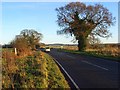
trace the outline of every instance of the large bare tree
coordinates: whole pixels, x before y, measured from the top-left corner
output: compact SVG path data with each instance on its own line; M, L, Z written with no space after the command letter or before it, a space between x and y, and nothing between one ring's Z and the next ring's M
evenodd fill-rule
M87 6L86 4L79 2L73 2L68 4L63 7L56 8L58 20L57 19L58 25L63 29L58 31L57 30L58 34L69 34L74 36L77 41L78 39L78 47L79 51L84 51L86 46L86 40L89 35L94 36L98 36L103 37L105 38L110 36L111 34L108 29L108 27L109 27L114 24L115 20L115 17L112 16L112 13L108 12L110 11L102 5L101 4L89 5Z

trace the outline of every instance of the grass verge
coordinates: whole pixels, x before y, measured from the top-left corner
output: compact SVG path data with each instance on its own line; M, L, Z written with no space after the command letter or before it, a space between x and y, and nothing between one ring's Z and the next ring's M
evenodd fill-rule
M64 77L60 71L60 70L54 61L50 56L45 53L41 52L34 52L33 55L24 57L25 58L16 58L13 53L8 51L2 59L2 87L3 89L7 88L11 89L22 88L22 89L27 88L47 88L59 88L61 89L70 88L67 82Z
M99 58L102 58L107 60L111 60L115 61L120 62L120 57L116 57L107 55L96 54L95 52L88 52L84 51L86 52L81 52L76 50L72 50L62 49L58 49L58 51L62 51L75 54L79 54L85 56L91 56Z
M52 57L51 57L47 54L45 54L45 56L47 64L48 76L48 81L49 83L48 87L53 88L70 88L64 77L59 68L55 62Z

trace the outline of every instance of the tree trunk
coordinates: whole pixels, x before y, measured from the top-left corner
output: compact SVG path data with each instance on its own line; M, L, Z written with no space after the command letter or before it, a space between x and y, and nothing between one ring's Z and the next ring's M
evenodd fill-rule
M82 37L80 37L78 41L78 50L81 51L85 51L86 45L86 38Z

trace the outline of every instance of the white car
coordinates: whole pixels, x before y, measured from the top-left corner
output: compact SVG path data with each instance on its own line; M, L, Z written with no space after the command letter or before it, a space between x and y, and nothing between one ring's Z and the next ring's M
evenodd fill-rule
M50 52L50 48L48 46L45 50L46 52Z

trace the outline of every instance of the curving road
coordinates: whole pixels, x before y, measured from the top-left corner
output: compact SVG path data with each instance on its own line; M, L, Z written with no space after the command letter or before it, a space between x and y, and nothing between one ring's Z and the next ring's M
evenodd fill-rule
M50 53L48 54L50 55L58 62L61 64L61 65L66 71L74 81L76 85L80 88L109 88L118 89L120 84L119 83L119 79L120 81L119 76L119 71L118 67L120 66L120 63L113 61L111 61L103 59L87 56L83 56L75 54L68 53L64 52L60 52L55 49L52 49Z

